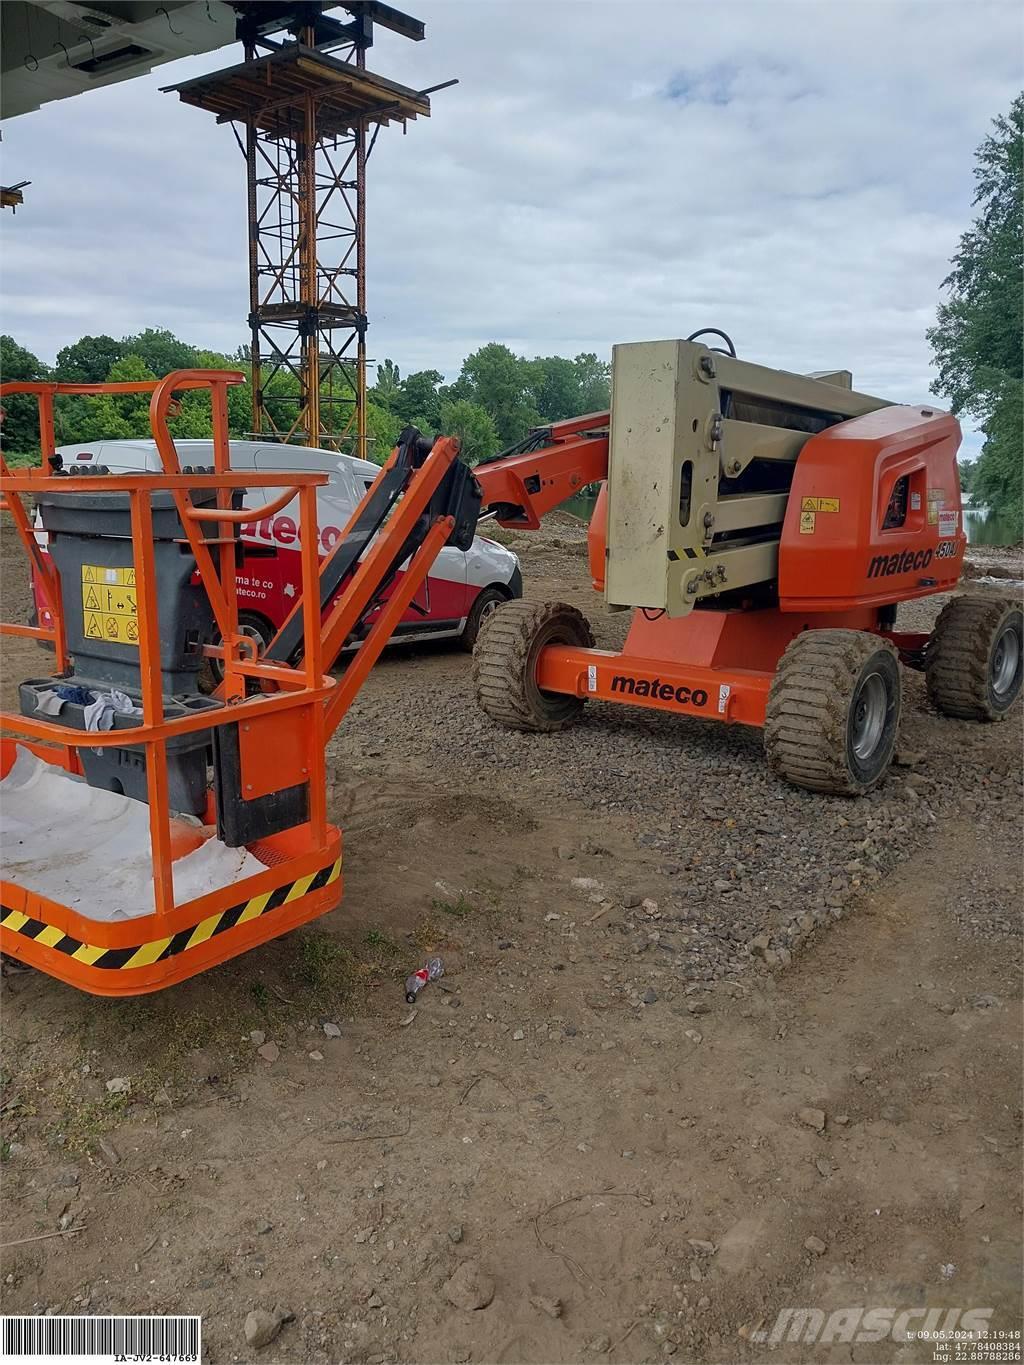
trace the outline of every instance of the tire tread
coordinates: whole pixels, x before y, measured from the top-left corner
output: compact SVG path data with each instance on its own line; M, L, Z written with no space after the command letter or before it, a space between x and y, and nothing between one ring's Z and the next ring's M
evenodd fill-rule
M473 678L478 705L490 719L508 729L526 732L552 732L564 728L576 719L584 704L583 698L560 696L548 702L531 687L530 667L531 653L539 637L544 634L546 643L562 642L592 648L594 643L589 623L578 609L563 602L515 599L505 603L483 622L474 651Z
M847 714L850 698L861 670L873 654L884 648L896 656L896 650L887 642L868 632L838 629L820 629L797 636L786 649L770 686L764 734L765 753L772 770L793 784L819 792L844 795L859 795L877 783L882 773L870 783L861 782L849 768L846 751Z
M994 641L1004 624L1019 608L1016 604L999 597L959 596L947 602L940 613L927 647L925 658L926 685L929 698L940 712L955 718L985 722L1000 721L1009 709L1009 704L1001 709L995 708L989 690L989 656Z

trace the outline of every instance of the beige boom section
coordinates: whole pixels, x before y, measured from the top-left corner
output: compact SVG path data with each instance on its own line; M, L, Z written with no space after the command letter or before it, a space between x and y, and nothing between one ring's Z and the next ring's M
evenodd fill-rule
M887 400L854 391L848 370L806 377L760 366L682 339L615 345L609 452L609 499L606 601L611 608L643 607L665 610L670 617L687 614L702 597L775 579L779 544L792 467L808 438L836 422L889 406Z

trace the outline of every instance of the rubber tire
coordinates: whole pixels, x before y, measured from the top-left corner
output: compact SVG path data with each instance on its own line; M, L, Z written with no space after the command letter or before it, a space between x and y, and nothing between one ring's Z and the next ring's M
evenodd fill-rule
M763 740L770 769L796 786L821 793L852 796L865 794L882 780L890 765L897 741L902 703L898 655L894 646L871 633L837 628L806 631L792 640L783 655L769 691ZM852 745L854 702L862 682L873 672L881 673L887 694L887 709L882 735L868 763L857 758Z
M493 614L493 610L489 612L488 608L498 607L509 600L506 592L498 587L490 586L482 589L475 598L466 619L466 623L459 637L460 646L471 653L474 649L482 626L487 615Z
M590 649L595 643L589 622L577 608L563 602L539 602L517 599L506 602L484 621L474 651L473 678L478 704L487 716L507 729L545 734L562 730L578 719L586 699L541 691L536 684L536 661L542 648L555 643Z
M940 613L925 652L926 684L929 698L938 711L949 716L984 722L995 722L1004 718L1021 690L1024 650L1020 653L1015 681L1004 698L996 698L991 685L991 662L996 642L1008 627L1015 627L1020 643L1024 614L1018 604L997 597L960 596L948 601Z

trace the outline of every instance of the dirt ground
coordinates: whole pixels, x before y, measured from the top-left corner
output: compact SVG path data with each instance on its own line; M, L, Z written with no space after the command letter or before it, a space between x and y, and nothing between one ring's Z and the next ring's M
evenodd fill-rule
M782 791L765 772L758 737L706 723L593 707L572 736L514 738L493 731L469 698L469 657L454 649L394 650L375 671L330 751L332 813L346 831L342 906L289 937L154 998L94 1000L32 972L3 979L3 1313L201 1313L207 1361L386 1362L933 1361L934 1343L901 1340L771 1341L780 1310L876 1307L904 1311L990 1308L993 1330L1021 1328L1020 708L1000 727L973 726L936 717L910 678L900 766L877 798L858 803ZM527 594L575 601L594 617L601 644L616 636L587 586L580 529L557 517L523 550ZM5 652L4 705L19 677L47 671L36 645L14 640ZM409 1008L401 981L434 950L447 972ZM1019 591L1020 554L1000 552L972 572L1004 581L981 590ZM246 1345L245 1315L260 1307L288 1318L262 1351ZM451 1276L465 1264L477 1269L478 1310L449 1301ZM4 559L5 617L16 614L20 570Z

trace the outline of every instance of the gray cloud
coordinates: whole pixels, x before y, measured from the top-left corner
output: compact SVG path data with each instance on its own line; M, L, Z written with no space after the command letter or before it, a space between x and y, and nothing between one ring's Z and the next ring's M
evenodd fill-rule
M932 375L925 335L956 240L970 219L972 151L1020 86L1020 21L1016 5L888 0L738 0L717 4L426 2L411 6L427 21L427 42L416 46L382 33L368 65L418 88L456 74L462 84L436 96L430 122L382 132L370 163L368 256L372 355L394 357L404 370L433 366L453 375L467 351L495 338L526 354L608 352L613 342L684 334L705 323L723 326L749 358L798 369L847 366L863 388L905 399L925 397ZM154 76L50 107L6 125L3 181L32 178L24 209L4 222L3 328L46 359L85 331L121 333L160 324L199 344L228 350L244 339L247 302L243 165L230 131L157 88L235 59L229 51L167 66Z

